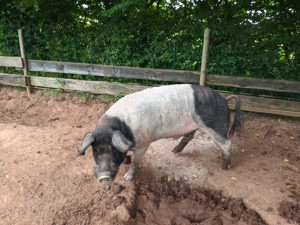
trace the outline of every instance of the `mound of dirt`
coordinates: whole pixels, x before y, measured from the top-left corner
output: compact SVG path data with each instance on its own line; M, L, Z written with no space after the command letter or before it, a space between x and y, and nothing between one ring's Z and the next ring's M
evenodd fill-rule
M291 222L295 222L299 224L300 224L300 204L296 204L286 201L284 201L280 203L280 206L278 210L280 215L283 217L289 219L287 220Z
M181 181L168 180L166 176L157 181L148 182L149 177L145 177L136 182L120 181L115 181L108 190L103 189L94 195L94 199L90 201L83 201L80 205L74 204L62 208L62 211L56 213L51 222L53 224L71 224L71 220L77 224L101 224L107 225L112 224L137 225L169 224L176 225L188 225L192 224L207 225L244 225L248 224L255 225L261 225L266 224L260 216L254 211L246 208L241 199L230 198L223 196L221 192L214 192L208 189L198 188L191 188Z
M191 188L181 181L172 180L168 182L167 177L163 177L160 182L149 185L147 181L141 182L138 189L139 195L137 198L137 215L135 219L131 219L127 224L179 224L195 224L238 225L247 224L260 225L265 224L260 216L252 210L246 208L241 199L233 199L223 196L221 192L214 192L204 188Z

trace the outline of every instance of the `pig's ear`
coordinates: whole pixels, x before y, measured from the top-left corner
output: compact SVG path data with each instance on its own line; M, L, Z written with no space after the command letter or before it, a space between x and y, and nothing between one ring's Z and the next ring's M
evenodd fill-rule
M79 149L78 148L78 152L76 156L78 157L79 156L84 156L85 154L85 152L90 145L94 142L94 139L92 135L92 132L90 132L86 134Z
M132 147L133 143L126 138L120 131L113 131L112 136L112 142L113 146L117 148L119 151L124 153L126 152Z

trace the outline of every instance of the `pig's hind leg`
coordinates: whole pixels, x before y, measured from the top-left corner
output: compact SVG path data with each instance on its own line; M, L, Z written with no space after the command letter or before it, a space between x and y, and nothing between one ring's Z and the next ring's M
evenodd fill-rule
M196 130L195 130L191 132L183 136L183 137L180 142L172 151L174 153L178 153L182 151L185 147L194 137L194 135Z
M230 168L231 160L230 152L231 148L231 141L227 138L227 134L228 126L227 124L224 129L214 129L207 127L201 127L201 125L199 126L200 130L201 130L205 132L211 136L214 142L222 151L222 165L221 169L224 170L226 170Z
M227 139L221 139L221 141L219 137L215 137L213 138L216 145L221 148L222 152L222 165L221 169L224 170L226 170L230 168L231 162L230 149L231 151L231 142L230 140L226 138ZM220 140L217 140L218 139Z
M202 129L200 130L204 131L212 137L213 141L222 151L222 164L221 168L222 170L226 170L230 168L231 160L230 152L231 150L231 141L228 139L226 134L224 133L222 134L218 133L211 129Z

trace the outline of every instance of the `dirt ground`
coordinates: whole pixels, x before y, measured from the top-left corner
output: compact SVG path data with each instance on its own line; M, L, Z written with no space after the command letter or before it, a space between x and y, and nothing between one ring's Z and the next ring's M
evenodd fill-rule
M0 92L0 224L46 224L57 225L78 224L82 225L109 224L139 225L144 224L166 224L177 225L181 224L222 225L270 224L271 225L300 224L300 119L249 113L244 114L244 130L233 138L232 167L227 171L220 171L221 153L209 137L199 132L182 153L172 154L171 150L180 141L170 139L157 141L149 148L141 164L137 176L131 181L125 181L123 177L130 165L125 164L121 165L118 175L109 189L103 189L93 175L94 162L90 148L85 157L76 157L77 150L85 133L94 129L96 121L112 104L100 102L95 96L86 101L81 100L76 94L66 93L55 96L43 91L35 91L29 99L25 92L13 88L1 87Z

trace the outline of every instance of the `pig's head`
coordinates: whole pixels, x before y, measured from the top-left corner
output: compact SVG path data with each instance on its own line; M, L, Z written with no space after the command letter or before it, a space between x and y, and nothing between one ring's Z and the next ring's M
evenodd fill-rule
M78 151L77 156L83 156L90 145L92 146L93 151L93 155L96 165L94 169L94 173L97 178L101 184L110 184L115 177L118 171L119 166L124 160L126 156L127 152L131 147L133 143L128 140L120 131L104 132L97 132L96 130L86 134Z

